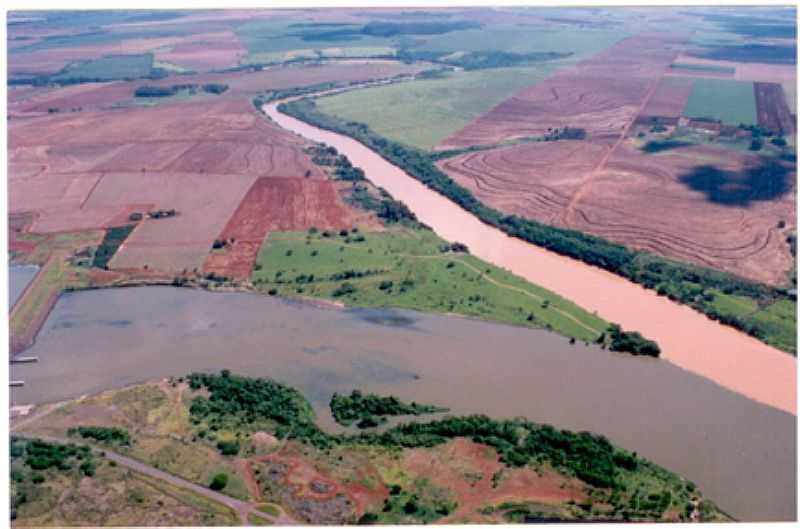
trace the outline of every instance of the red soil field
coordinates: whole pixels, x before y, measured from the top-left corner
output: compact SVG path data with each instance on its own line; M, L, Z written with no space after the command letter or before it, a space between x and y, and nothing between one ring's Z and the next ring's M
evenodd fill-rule
M626 39L571 68L560 70L548 78L519 93L490 110L441 143L437 148L451 148L482 144L491 144L518 137L543 135L551 128L573 127L586 129L588 138L617 137L639 112L641 106L677 53L674 47L682 42L683 38L641 34Z
M32 232L47 233L104 228L128 223L129 214L158 208L177 209L177 217L140 222L109 264L112 269L148 269L171 273L201 269L214 241L230 221L230 233L239 233L241 223L259 217L258 207L276 207L260 221L264 229L294 229L315 223L323 227L349 227L356 219L339 198L337 185L324 181L326 175L303 151L306 141L272 124L255 110L249 97L264 90L330 81L355 81L416 71L420 68L385 63L368 65L344 64L282 68L261 72L183 76L179 82L230 82L231 89L224 94L176 104L99 110L105 105L132 98L134 89L145 81L79 85L57 89L33 89L17 93L12 112L37 116L9 120L9 206L12 213L27 212L34 216L30 228ZM236 277L246 277L258 248L246 251L242 244L230 258L238 263L244 250L244 264L222 264L222 269L232 266ZM255 180L266 177L282 177L273 184L259 184L252 199L240 209L244 218L231 219ZM70 109L87 105L82 111L47 113L48 107ZM293 210L285 210L289 195L297 191ZM174 78L149 83L174 84ZM287 177L298 178L298 184L284 181ZM271 191L260 195L258 189Z
M611 146L610 141L598 142L557 141L529 143L505 148L475 152L440 161L437 165L459 183L467 188L481 201L499 208L505 212L531 217L544 222L558 224L573 194L577 192L583 175L594 168Z
M751 200L743 204L709 200L705 193L682 181L694 177L695 186L723 174L728 181L719 182L718 195L758 185L748 180L746 170L760 163L758 157L711 146L684 147L657 154L646 154L628 143L619 146L602 169L582 189L578 182L591 164L572 152L587 153L594 144L580 146L580 142L559 141L526 145L467 154L439 163L440 167L484 202L503 211L561 227L576 229L661 255L723 270L765 283L781 284L793 263L785 237L796 224L793 185L782 195L766 200ZM712 167L722 173L703 176L695 171L703 167ZM787 182L794 182L794 170L792 166L786 176ZM566 216L568 204L573 206L574 215ZM787 223L785 228L777 229L779 221Z
M692 89L693 80L686 78L678 78L664 77L638 117L637 120L644 123L647 118L656 117L679 118L682 114Z
M578 503L585 499L584 486L580 481L563 477L552 471L544 471L541 476L531 467L509 469L500 463L497 453L494 449L463 438L458 438L439 447L407 450L404 454L403 468L415 475L429 479L432 484L453 491L458 503L458 509L440 523L462 523L475 516L478 510L486 506L494 506L507 502L536 502L550 504L561 504L573 500ZM492 477L500 471L502 476L495 487ZM476 482L467 476L476 476Z
M776 83L771 83L755 82L754 87L756 102L758 124L774 131L783 131L784 134L789 135L793 134L795 129L795 121L792 117L791 113L786 101L782 86Z
M296 175L291 177L266 177L257 179L248 192L218 238L223 241L231 241L226 248L212 253L206 261L202 271L239 279L248 279L251 273L260 248L268 232L305 230L313 226L323 229L340 229L353 227L354 219L351 209L342 202L333 181L313 178L300 178Z

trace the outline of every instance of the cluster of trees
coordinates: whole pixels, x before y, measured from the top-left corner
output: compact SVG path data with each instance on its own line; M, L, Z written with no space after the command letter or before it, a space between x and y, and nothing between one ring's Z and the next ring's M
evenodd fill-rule
M85 439L91 439L104 444L130 446L131 442L130 436L127 430L121 428L115 427L87 426L80 426L71 428L67 432L69 436L79 436Z
M385 422L387 416L408 415L419 415L450 411L446 409L431 405L419 404L415 402L408 404L401 401L394 396L384 397L373 394L363 394L357 390L353 390L349 396L334 393L329 405L334 418L340 425L349 426L356 422L359 428L366 428L373 427Z
M205 422L211 429L218 428L224 424L232 424L236 427L246 430L267 421L273 424L277 436L299 439L321 448L330 447L335 441L332 437L317 428L313 411L306 399L296 390L268 379L247 378L231 374L227 369L217 374L192 373L187 378L190 387L195 390L203 388L209 391L209 397L195 397L190 406L190 416L198 423Z
M100 245L95 251L92 266L100 268L107 268L108 263L121 245L136 226L132 224L120 227L116 227L106 230L103 240Z
M73 468L73 463L81 461L81 470L87 475L92 475L93 471L91 448L84 446L79 446L72 444L63 444L51 443L36 439L28 441L14 440L12 444L11 456L13 460L24 457L24 464L34 470L41 471L52 469L67 471Z
M607 333L609 340L609 349L613 351L629 353L635 355L641 355L655 357L659 357L661 353L660 348L656 342L647 339L637 332L626 332L622 330L620 326L616 324L612 324L608 329ZM604 340L606 336L601 336L600 341Z
M221 94L228 90L229 86L223 83L207 83L202 85L203 92L214 94Z
M407 173L448 198L486 223L520 239L611 272L668 296L675 301L688 305L710 316L716 314L712 306L696 296L696 290L718 289L726 293L753 298L765 303L789 298L783 290L745 280L727 273L679 262L637 250L575 230L554 227L514 215L507 215L482 203L469 191L455 182L435 165L428 154L381 137L362 124L348 122L320 112L312 100L304 99L281 105L280 111L322 128L350 136L379 153L390 162L404 169ZM732 318L723 322L745 331L754 327L756 323L737 318Z
M10 496L10 520L16 519L18 508L33 498L40 497L41 492L36 490L39 485L47 481L47 475L46 471L67 472L74 469L74 465L78 464L78 470L83 476L92 477L95 472L95 465L91 451L88 447L69 444L61 444L51 443L40 440L27 440L12 437L10 441L10 478L13 483L9 486Z
M333 297L339 297L349 295L355 293L357 289L355 286L348 282L344 282L331 292Z
M456 242L446 243L440 246L440 251L443 253L453 252L454 253L469 253L469 249L464 243Z
M154 98L174 96L183 91L187 91L194 95L197 91L199 85L193 84L176 84L169 86L158 86L144 85L136 88L134 92L135 97L146 98ZM200 87L204 92L214 94L220 94L224 92L228 89L228 85L220 83L207 83Z

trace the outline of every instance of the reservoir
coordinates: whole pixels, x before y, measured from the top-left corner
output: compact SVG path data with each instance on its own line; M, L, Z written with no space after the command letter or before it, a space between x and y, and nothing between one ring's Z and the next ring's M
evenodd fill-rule
M9 310L13 307L19 298L38 272L39 267L31 265L22 265L18 266L9 266Z
M796 505L796 416L754 401L663 360L633 357L579 344L570 345L567 339L553 333L457 317L396 310L336 309L245 293L220 293L168 287L142 287L67 293L60 298L28 354L39 357L39 363L10 365L11 378L25 380L25 386L10 390L13 404L38 403L67 399L165 376L226 369L243 375L270 377L300 389L312 402L323 426L332 426L327 406L332 393L358 389L448 407L455 414L484 413L498 418L519 416L573 430L587 430L607 436L610 440L694 481L721 508L740 520L794 520Z

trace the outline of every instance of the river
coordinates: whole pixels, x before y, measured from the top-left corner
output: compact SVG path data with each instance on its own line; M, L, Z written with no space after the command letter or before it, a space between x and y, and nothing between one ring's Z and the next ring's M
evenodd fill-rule
M472 254L527 279L568 299L610 321L618 323L626 330L635 330L658 342L662 351L661 359L757 401L796 415L796 358L769 346L736 330L713 321L701 314L609 272L554 253L509 236L483 222L442 195L432 190L354 139L318 128L279 112L279 101L262 106L266 115L279 125L304 137L333 146L356 166L363 169L368 179L408 205L418 218L446 240L464 242Z
M28 354L39 357L39 363L10 365L11 378L25 380L25 387L11 389L12 404L53 402L161 377L227 368L242 375L271 377L300 389L312 402L324 427L334 426L327 405L332 393L359 389L447 407L457 414L483 413L496 417L522 416L562 428L593 431L694 481L708 496L733 516L745 520L794 520L796 505L796 440L795 416L752 401L662 360L632 357L577 343L550 332L457 317L404 311L348 310L325 308L246 293L218 293L168 287L142 287L67 293L60 298Z

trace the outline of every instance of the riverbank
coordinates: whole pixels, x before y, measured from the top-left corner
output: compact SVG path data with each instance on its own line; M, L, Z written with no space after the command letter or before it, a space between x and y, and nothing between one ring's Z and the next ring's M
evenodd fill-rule
M524 242L488 225L447 198L426 186L361 143L347 136L318 128L278 111L278 101L263 106L264 112L276 123L309 139L330 145L347 156L354 165L363 169L368 179L387 190L395 198L407 204L420 220L445 240L462 242L468 246L473 255L512 272L569 300L609 321L617 322L626 330L637 331L658 343L662 350L662 358L752 399L791 413L796 414L796 359L732 328L711 320L685 305L681 305L607 271Z

